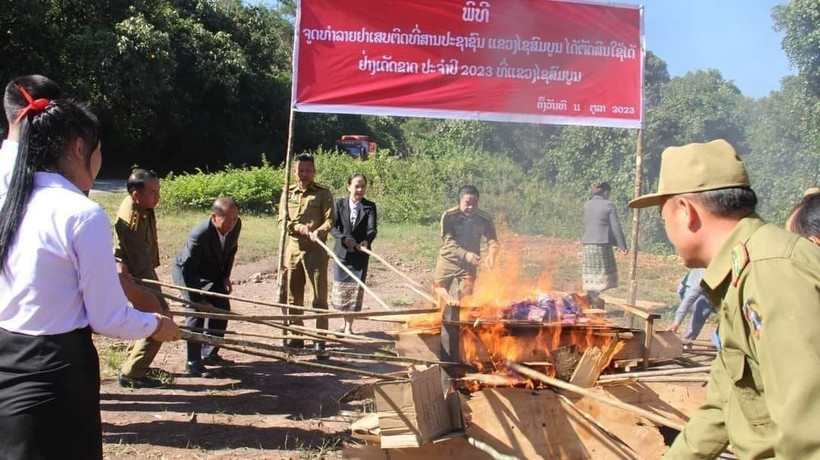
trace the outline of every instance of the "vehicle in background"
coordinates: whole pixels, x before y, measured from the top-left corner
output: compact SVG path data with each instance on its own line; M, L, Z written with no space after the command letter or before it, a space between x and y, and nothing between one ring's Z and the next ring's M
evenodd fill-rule
M337 148L345 151L353 157L362 160L366 160L370 153L376 152L376 143L370 140L369 136L365 135L343 135L340 139L336 141Z

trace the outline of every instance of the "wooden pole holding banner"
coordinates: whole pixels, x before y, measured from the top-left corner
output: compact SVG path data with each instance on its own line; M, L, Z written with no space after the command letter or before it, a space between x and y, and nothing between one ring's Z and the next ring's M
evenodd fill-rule
M637 273L638 251L639 221L640 223L640 208L634 208L633 213L631 249L630 282L627 295L627 304L634 305L637 299ZM640 197L642 190L642 166L643 144L643 130L639 128L637 137L636 160L635 185L634 198ZM627 312L625 315L625 327L633 328L634 318L632 313Z
M277 266L279 270L278 287L278 303L286 303L287 299L287 271L285 265L285 246L287 241L288 201L288 192L290 185L292 170L292 156L294 124L294 116L293 99L292 99L289 113L288 134L285 163L285 167L284 182L279 206L279 215L281 219L279 246L279 251L277 261ZM292 63L296 66L296 45L299 39L299 28L294 26L294 33L292 53Z

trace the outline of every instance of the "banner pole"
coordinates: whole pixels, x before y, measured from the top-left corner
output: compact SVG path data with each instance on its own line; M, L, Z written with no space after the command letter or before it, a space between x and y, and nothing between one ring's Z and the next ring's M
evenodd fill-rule
M633 213L631 248L630 282L627 297L627 304L635 305L637 298L637 282L638 244L640 213L640 208L634 208ZM637 137L635 183L634 198L640 197L642 188L642 166L643 144L643 129L639 129ZM633 328L634 318L633 314L627 312L625 318L625 325L630 328Z
M285 266L285 247L287 242L288 200L288 190L290 185L292 170L292 158L294 123L294 106L295 94L293 94L289 114L287 146L286 151L284 181L279 206L279 216L281 220L280 228L279 249L277 261L277 266L279 270L278 285L278 303L286 303L287 299L287 270ZM297 84L293 76L295 73L297 44L299 39L299 20L294 23L294 35L292 53L292 65L295 67L292 70L292 85ZM301 6L297 3L297 9Z

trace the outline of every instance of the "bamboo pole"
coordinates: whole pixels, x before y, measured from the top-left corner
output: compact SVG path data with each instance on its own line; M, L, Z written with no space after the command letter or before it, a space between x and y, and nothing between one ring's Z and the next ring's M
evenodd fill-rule
M676 382L698 382L707 383L709 380L709 376L688 376L670 375L670 376L626 377L618 379L610 379L597 382L602 385L613 384L618 384L628 382L665 382L669 383Z
M223 348L235 351L258 356L271 358L292 364L302 366L316 368L332 372L340 372L377 378L384 380L407 380L405 378L382 374L351 368L296 360L286 355L280 355L273 353L269 353L246 349L247 347L231 343L231 339L225 339L217 337L191 333L187 331L181 331L182 335L182 339L191 341L219 346Z
M683 430L683 425L666 417L651 412L636 406L614 399L607 398L587 389L548 376L544 374L522 365L508 361L507 366L514 371L529 378L534 379L563 390L572 392L597 401L638 415L657 424L665 426L681 431Z
M394 310L390 311L360 312L347 312L329 313L305 315L260 315L256 316L248 315L239 315L223 311L223 313L199 312L172 310L171 313L176 316L185 316L218 319L249 321L273 321L302 320L311 320L319 318L354 318L404 315L408 314L425 313L437 313L439 309L423 309L419 310L414 310L400 311Z
M434 304L438 303L432 296L419 290L424 288L421 284L414 280L394 266L386 261L385 259L368 248L360 247L359 250L375 258L384 264L388 268L408 282L410 288L430 302Z
M640 208L633 209L633 218L631 246L630 283L628 288L627 299L628 304L634 305L637 298L637 285L638 246L639 238ZM642 190L642 180L643 176L642 169L643 145L643 129L638 129L636 144L636 170L635 175L634 198L640 197ZM625 316L625 325L632 329L634 318L632 313L627 312Z
M328 246L317 237L312 240L319 245L331 256L335 263L353 279L367 293L374 299L384 308L389 310L391 308L377 295L348 268Z
M287 270L285 266L285 254L287 238L287 223L289 218L287 203L291 177L292 173L292 160L294 125L295 115L294 100L291 100L289 115L287 143L285 161L284 181L280 201L279 218L281 219L279 245L279 250L277 258L277 267L279 271L278 284L278 303L286 303L287 299ZM292 64L297 62L296 52L300 31L298 27L294 27L294 32L292 48Z
M249 303L258 305L287 308L301 311L314 312L325 312L326 310L305 307L283 303L267 302L243 298L231 295L211 292L185 286L181 286L150 279L138 278L132 278L137 282L165 287L212 297L222 298L235 301ZM153 292L165 296L169 296L161 291L147 287L144 287ZM178 300L178 298L173 299Z
M629 377L640 377L663 376L698 373L708 373L711 366L700 366L690 368L647 371L603 375L599 377L598 381L612 380L616 380Z

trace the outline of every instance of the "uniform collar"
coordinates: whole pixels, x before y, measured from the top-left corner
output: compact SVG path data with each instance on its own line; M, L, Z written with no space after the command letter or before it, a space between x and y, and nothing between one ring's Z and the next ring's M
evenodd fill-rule
M739 221L708 266L702 280L713 291L717 289L726 279L732 272L732 250L740 244L745 245L753 233L766 223L755 213L751 213Z

